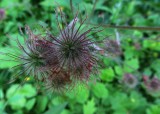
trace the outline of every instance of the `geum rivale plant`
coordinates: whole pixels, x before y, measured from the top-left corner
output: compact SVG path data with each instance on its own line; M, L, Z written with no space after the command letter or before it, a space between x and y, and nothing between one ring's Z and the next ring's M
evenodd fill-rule
M12 68L17 68L21 67L23 69L15 75L17 77L21 76L24 72L27 76L33 76L33 78L48 89L57 90L59 91L68 89L74 86L78 82L87 82L92 74L97 74L98 72L99 55L105 55L107 50L113 51L111 49L115 48L114 51L119 50L117 42L109 44L105 39L102 41L97 41L91 37L97 35L95 34L104 30L97 26L92 26L85 24L88 17L87 16L83 19L78 18L79 13L77 12L71 22L67 23L64 14L63 16L60 10L60 20L57 12L56 11L57 16L56 18L57 28L59 32L57 35L53 35L51 32L46 29L45 34L42 35L41 33L37 34L28 26L25 26L25 32L27 35L27 39L24 35L24 44L21 44L18 38L16 41L18 45L18 49L22 53L18 54L8 53L5 54L13 58L13 61L17 61L19 64Z

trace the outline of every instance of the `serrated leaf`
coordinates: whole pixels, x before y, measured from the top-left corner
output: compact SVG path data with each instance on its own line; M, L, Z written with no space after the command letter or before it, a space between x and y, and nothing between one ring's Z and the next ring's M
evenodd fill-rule
M89 96L89 90L85 87L83 86L85 85L78 85L69 93L67 93L67 96L71 99L77 102L82 104L86 102Z
M108 90L105 86L104 84L97 82L96 84L92 86L92 90L94 95L99 98L107 98L108 96Z
M139 62L138 58L131 58L133 59L125 60L124 63L124 71L127 72L131 72L136 71L139 67Z
M61 114L61 113L64 109L67 104L68 103L63 103L63 104L56 106L50 109L46 112L43 114Z
M103 81L107 81L108 82L112 81L115 75L113 69L111 68L107 68L109 69L105 69L101 70L101 78Z
M122 110L126 109L127 104L129 99L128 98L126 94L117 92L114 96L111 96L110 100L112 109L116 111L117 110Z
M82 104L86 102L89 96L89 90L87 88L83 87L82 89L82 86L79 90L78 94L76 96L76 100L77 102Z
M94 99L91 100L86 103L88 104L84 104L83 107L83 114L94 114L96 110Z

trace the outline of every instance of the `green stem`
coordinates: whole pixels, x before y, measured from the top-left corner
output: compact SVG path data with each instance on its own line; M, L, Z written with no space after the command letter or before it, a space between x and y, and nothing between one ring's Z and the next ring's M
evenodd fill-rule
M101 26L107 28L115 28L119 29L132 30L143 30L141 31L145 30L156 31L160 31L160 27L155 27L141 26L122 26L110 25L108 24L104 25L90 24L92 25Z

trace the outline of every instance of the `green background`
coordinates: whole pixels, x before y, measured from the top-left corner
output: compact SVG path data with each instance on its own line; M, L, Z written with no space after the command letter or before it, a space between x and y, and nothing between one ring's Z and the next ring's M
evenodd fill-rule
M140 31L139 30L104 28L106 29L97 35L104 37L107 36L111 36L111 38L115 38L115 30L117 30L120 36L121 46L123 53L121 56L107 57L101 57L102 61L102 67L99 69L100 73L95 77L100 77L96 82L90 80L87 86L84 84L79 84L71 91L66 91L61 94L56 94L44 91L38 91L34 81L28 75L27 77L22 75L18 80L10 84L5 84L14 74L14 70L10 68L15 65L15 62L4 61L3 59L11 59L0 53L0 80L1 84L0 89L0 114L160 114L160 97L149 91L145 88L142 77L144 76L160 78L160 35L159 31L148 30ZM0 52L14 52L16 44L13 39L16 38L21 39L18 27L23 27L26 25L36 28L40 25L50 28L52 33L57 32L55 9L57 8L57 4L68 17L67 22L71 21L73 16L71 12L69 0L0 0L0 8L5 10L6 14L4 19L0 21ZM141 26L156 27L160 26L160 0L72 0L74 8L78 8L83 17L84 12L89 15L88 22L95 24L102 25L106 24L117 25ZM136 77L138 81L138 85L134 88L130 88L122 82L125 73L130 73ZM7 34L11 37L9 38L5 35ZM38 29L42 32L41 28Z

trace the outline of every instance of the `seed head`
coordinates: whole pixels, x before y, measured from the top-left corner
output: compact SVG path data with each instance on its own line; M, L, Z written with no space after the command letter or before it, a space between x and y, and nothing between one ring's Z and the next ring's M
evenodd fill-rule
M45 79L44 84L45 82L45 88L49 90L49 91L61 93L62 92L69 89L70 86L71 88L72 80L69 78L71 78L68 72L65 71L61 69L60 69L56 71L55 70L50 72L49 76Z
M159 97L160 95L160 80L156 77L151 78L151 80L149 77L145 76L143 76L144 84L144 86L148 94L152 95L150 96Z
M137 86L138 82L137 78L133 75L131 74L125 74L123 80L124 84L128 87L131 88L135 88Z
M50 30L45 32L48 34L43 35L39 34L35 34L28 26L25 27L27 38L24 38L24 44L21 44L17 39L17 43L21 51L21 55L14 55L15 59L21 62L18 66L22 67L23 71L19 73L19 75L25 72L29 76L33 76L35 80L37 80L43 84L47 89L55 91L55 90L60 92L67 89L71 88L77 81L87 81L93 73L97 73L98 61L97 55L104 49L99 47L97 42L90 37L93 36L98 32L102 30L96 30L100 27L90 27L85 24L87 17L79 22L78 16L78 12L75 16L72 21L68 24L65 17L62 14L60 9L61 22L59 22L59 16L56 17L59 34L53 35ZM136 79L132 75L128 75L124 78L124 82L131 87L135 86ZM106 45L106 49L113 52L120 46L113 41L112 41ZM111 49L113 45L114 49Z
M94 29L96 28L94 27L88 29L84 29L84 27L82 32L82 27L85 21L86 20L81 21L83 22L77 27L78 18L76 17L64 28L59 28L60 33L59 34L57 37L55 37L51 35L49 36L53 39L52 43L55 44L56 53L58 60L59 64L58 68L59 67L66 70L72 77L74 79L88 79L89 76L92 71L92 67L96 66L97 62L97 58L96 58L94 50L96 50L95 48L93 51L93 42L89 37L90 32ZM59 26L59 23L58 24Z
M17 39L18 48L21 50L21 54L19 55L14 55L15 59L20 62L20 64L14 67L19 67L19 66L23 68L25 70L21 73L25 73L24 72L28 75L34 76L35 78L36 79L41 80L47 75L50 70L50 66L51 68L54 63L54 65L57 64L56 59L57 58L53 55L54 49L51 43L44 39L39 35L35 35L27 25L26 28L26 32L28 36L27 39L24 39L24 42L23 46ZM11 55L13 56L13 54L8 54Z
M148 84L149 85L147 85L149 90L152 91L160 91L160 81L157 77L153 77Z
M122 52L120 46L116 40L106 40L105 43L104 50L106 50L108 54L115 55L120 55Z

